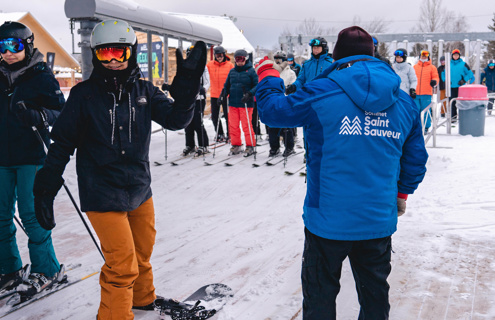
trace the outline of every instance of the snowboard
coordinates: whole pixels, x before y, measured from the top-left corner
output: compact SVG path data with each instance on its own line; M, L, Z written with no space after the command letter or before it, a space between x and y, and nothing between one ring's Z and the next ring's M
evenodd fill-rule
M235 295L232 289L226 285L218 283L212 284L206 285L198 289L188 297L181 302L172 299L163 301L160 312L160 319L185 320L204 320L212 317Z

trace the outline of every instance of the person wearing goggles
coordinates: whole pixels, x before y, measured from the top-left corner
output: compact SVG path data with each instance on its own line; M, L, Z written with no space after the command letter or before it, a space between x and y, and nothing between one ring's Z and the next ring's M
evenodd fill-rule
M408 56L406 49L397 49L394 53L395 59L393 63L392 62L392 67L397 74L398 74L401 79L401 83L400 88L411 96L412 100L416 98L416 93L417 79L416 74L413 67L406 61Z
M216 46L214 49L215 58L207 63L207 66L210 77L210 83L211 111L213 124L215 129L217 142L227 142L229 138L228 129L228 115L227 100L221 95L224 84L230 71L234 66L230 58L226 53L226 50L221 46ZM219 116L220 114L220 108L222 108L225 121L225 129Z
M426 108L430 105L434 87L438 85L439 79L437 68L431 64L430 59L430 53L426 50L422 50L420 53L420 57L418 63L414 67L417 79L416 93L417 95L415 99L416 104L420 112ZM429 110L425 115L424 121L425 125L424 133L427 134L431 125L431 111Z
M373 35L374 53L374 57L377 58L382 61L386 63L390 66L391 66L391 63L388 58L383 57L379 52L379 43L378 39L374 36Z
M240 125L242 125L246 147L244 151L244 157L252 156L255 152L256 140L255 130L253 124L253 113L255 106L254 95L258 81L258 78L250 60L248 54L245 50L241 49L234 52L235 67L230 70L221 94L222 99L229 97L228 101L229 111L229 121L228 121L231 144L230 154L235 155L243 152L242 145L242 141Z
M302 66L301 71L299 72L297 80L286 88L286 94L294 93L297 89L301 88L304 84L312 80L333 63L333 60L331 56L328 52L329 50L327 41L323 37L318 37L313 39L308 43L311 47L311 58L305 62Z
M461 51L458 49L454 49L451 53L450 69L451 85L451 99L458 97L459 87L467 83L474 83L475 79L474 75L468 64L461 59ZM454 100L452 103L451 114L453 123L456 121L457 115L456 101Z
M76 85L71 91L66 104L52 130L51 137L53 141L42 169L38 171L34 185L35 202L43 205L35 208L38 219L44 219L47 229L54 228L53 201L64 181L62 175L71 155L77 150L76 162L81 210L86 213L100 241L105 261L100 273L101 299L97 319L110 319L129 320L134 318L132 308L143 310L154 310L162 300L155 293L152 267L150 261L154 245L156 232L154 224L155 218L149 167L149 153L152 120L169 130L181 130L193 119L194 104L200 88L200 80L206 65L206 44L201 41L196 42L194 48L185 61L180 48L176 50L177 72L169 90L173 101L150 82L140 79L140 70L137 61L137 39L134 30L127 22L120 20L107 20L96 24L91 33L90 43L93 55L93 68L90 78Z
M292 71L294 71L296 75L296 77L298 76L301 69L301 65L296 62L295 59L294 54L290 53L287 56L287 60L290 67Z
M487 66L483 71L481 75L480 83L486 85L489 95L491 92L491 94L495 93L495 60L491 59L490 61L489 59ZM487 107L487 112L490 116L491 115L493 107L495 100L494 98L490 98L489 101L490 102Z
M36 174L43 165L45 158L44 146L38 139L37 133L47 145L50 140L47 126L53 125L64 105L65 100L55 76L44 61L44 56L34 45L34 35L29 27L19 22L7 21L0 26L0 150L0 218L1 222L0 231L2 238L0 245L0 291L9 290L17 290L23 299L27 299L53 286L60 278L64 271L56 256L50 231L45 230L36 219L33 187ZM24 268L16 240L16 228L14 222L15 206L29 240L28 246L30 262Z

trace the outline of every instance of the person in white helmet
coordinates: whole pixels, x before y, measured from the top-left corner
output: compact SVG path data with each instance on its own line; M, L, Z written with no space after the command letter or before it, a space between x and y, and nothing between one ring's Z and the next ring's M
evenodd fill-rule
M173 98L173 102L149 81L139 79L140 72L136 58L137 40L133 29L127 22L120 20L107 20L97 24L92 31L91 42L94 69L89 79L75 86L72 90L65 106L53 128L51 137L53 141L44 166L37 174L34 185L35 209L40 224L47 229L54 228L53 201L63 182L62 174L72 154L77 149L76 164L81 208L87 215L100 240L105 262L100 273L101 299L97 319L108 319L129 320L134 318L131 308L153 310L158 301L153 283L153 274L150 260L155 240L155 217L150 181L149 150L152 119L170 131L185 128L192 119L194 106L206 62L206 45L199 40L187 59L183 60L181 51L177 50L177 72L169 91Z

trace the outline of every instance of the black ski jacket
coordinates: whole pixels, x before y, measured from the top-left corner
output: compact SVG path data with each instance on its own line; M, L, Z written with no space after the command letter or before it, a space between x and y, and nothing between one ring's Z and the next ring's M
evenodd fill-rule
M31 127L24 125L17 117L15 113L18 111L17 102L24 101L27 107L36 109L44 112L50 125L54 123L64 105L65 101L58 82L43 60L43 55L35 49L33 57L29 65L16 71L10 71L3 61L0 65L0 166L29 165L41 165L46 157L44 149ZM49 145L49 132L41 125L38 129L45 142Z
M151 135L151 120L155 121L167 129L176 130L185 128L192 119L195 95L186 99L172 101L150 82L139 79L139 69L137 68L118 93L111 91L105 78L94 71L90 78L73 87L65 106L52 130L52 144L44 167L61 176L71 156L77 147L76 164L80 199L82 211L133 211L152 196L150 168L148 155Z

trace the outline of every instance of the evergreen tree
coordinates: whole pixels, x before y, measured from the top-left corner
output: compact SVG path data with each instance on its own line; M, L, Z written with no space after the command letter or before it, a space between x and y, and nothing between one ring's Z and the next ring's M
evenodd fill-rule
M487 46L486 59L487 60L491 59L495 59L495 41L489 41ZM494 32L495 32L495 14L494 12L494 16L492 19L493 24L488 26L488 29Z

